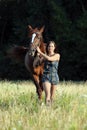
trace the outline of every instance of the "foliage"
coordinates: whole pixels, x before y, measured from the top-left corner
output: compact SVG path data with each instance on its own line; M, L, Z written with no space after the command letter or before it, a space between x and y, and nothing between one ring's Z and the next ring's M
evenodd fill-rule
M85 0L56 0L45 0L43 1L39 0L2 0L4 1L0 1L0 29L1 27L0 36L0 49L1 47L0 54L0 64L4 64L0 67L0 77L3 78L11 78L12 72L15 72L15 68L19 70L23 64L21 65L15 65L16 63L6 58L4 58L4 53L8 48L14 44L19 45L28 46L29 44L30 39L28 37L28 32L27 25L31 25L34 27L39 27L39 28L44 25L45 25L45 30L43 34L44 40L46 43L50 40L54 40L57 43L59 51L61 55L59 70L60 79L63 80L63 79L68 80L86 80L87 78L87 72L85 71L87 68L87 37L86 39L87 31L87 8L86 4L87 5ZM16 73L14 78L17 77L23 77L23 73L25 70L23 66L19 73L20 74ZM8 67L4 69L4 68L7 63ZM13 70L9 71L9 69L10 68ZM7 75L6 77L7 73L9 73L8 76Z

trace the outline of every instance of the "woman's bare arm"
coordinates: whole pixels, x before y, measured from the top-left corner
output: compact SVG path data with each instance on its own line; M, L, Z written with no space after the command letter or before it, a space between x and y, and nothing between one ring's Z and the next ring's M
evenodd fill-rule
M41 51L39 48L39 46L37 49L38 53L39 53L46 59L50 61L59 61L60 59L60 54L56 53L55 55L51 56L51 57L47 55L42 52Z

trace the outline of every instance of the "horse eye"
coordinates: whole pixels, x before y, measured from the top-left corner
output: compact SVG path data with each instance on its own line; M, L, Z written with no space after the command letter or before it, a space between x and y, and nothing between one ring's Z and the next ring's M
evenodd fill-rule
M37 38L39 35L37 32L36 34Z
M37 33L36 32L36 37L39 39L42 37Z
M38 37L39 40L41 37Z

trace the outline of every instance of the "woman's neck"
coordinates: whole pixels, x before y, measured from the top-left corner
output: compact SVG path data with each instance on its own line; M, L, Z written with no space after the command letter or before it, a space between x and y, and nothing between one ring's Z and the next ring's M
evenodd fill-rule
M54 52L49 52L48 55L51 56L55 54Z

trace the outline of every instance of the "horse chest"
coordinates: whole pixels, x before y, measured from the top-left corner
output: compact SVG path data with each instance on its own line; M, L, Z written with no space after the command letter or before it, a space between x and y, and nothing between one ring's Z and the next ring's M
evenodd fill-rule
M43 74L43 70L41 66L37 66L39 67L34 68L34 74L38 75L42 75Z

